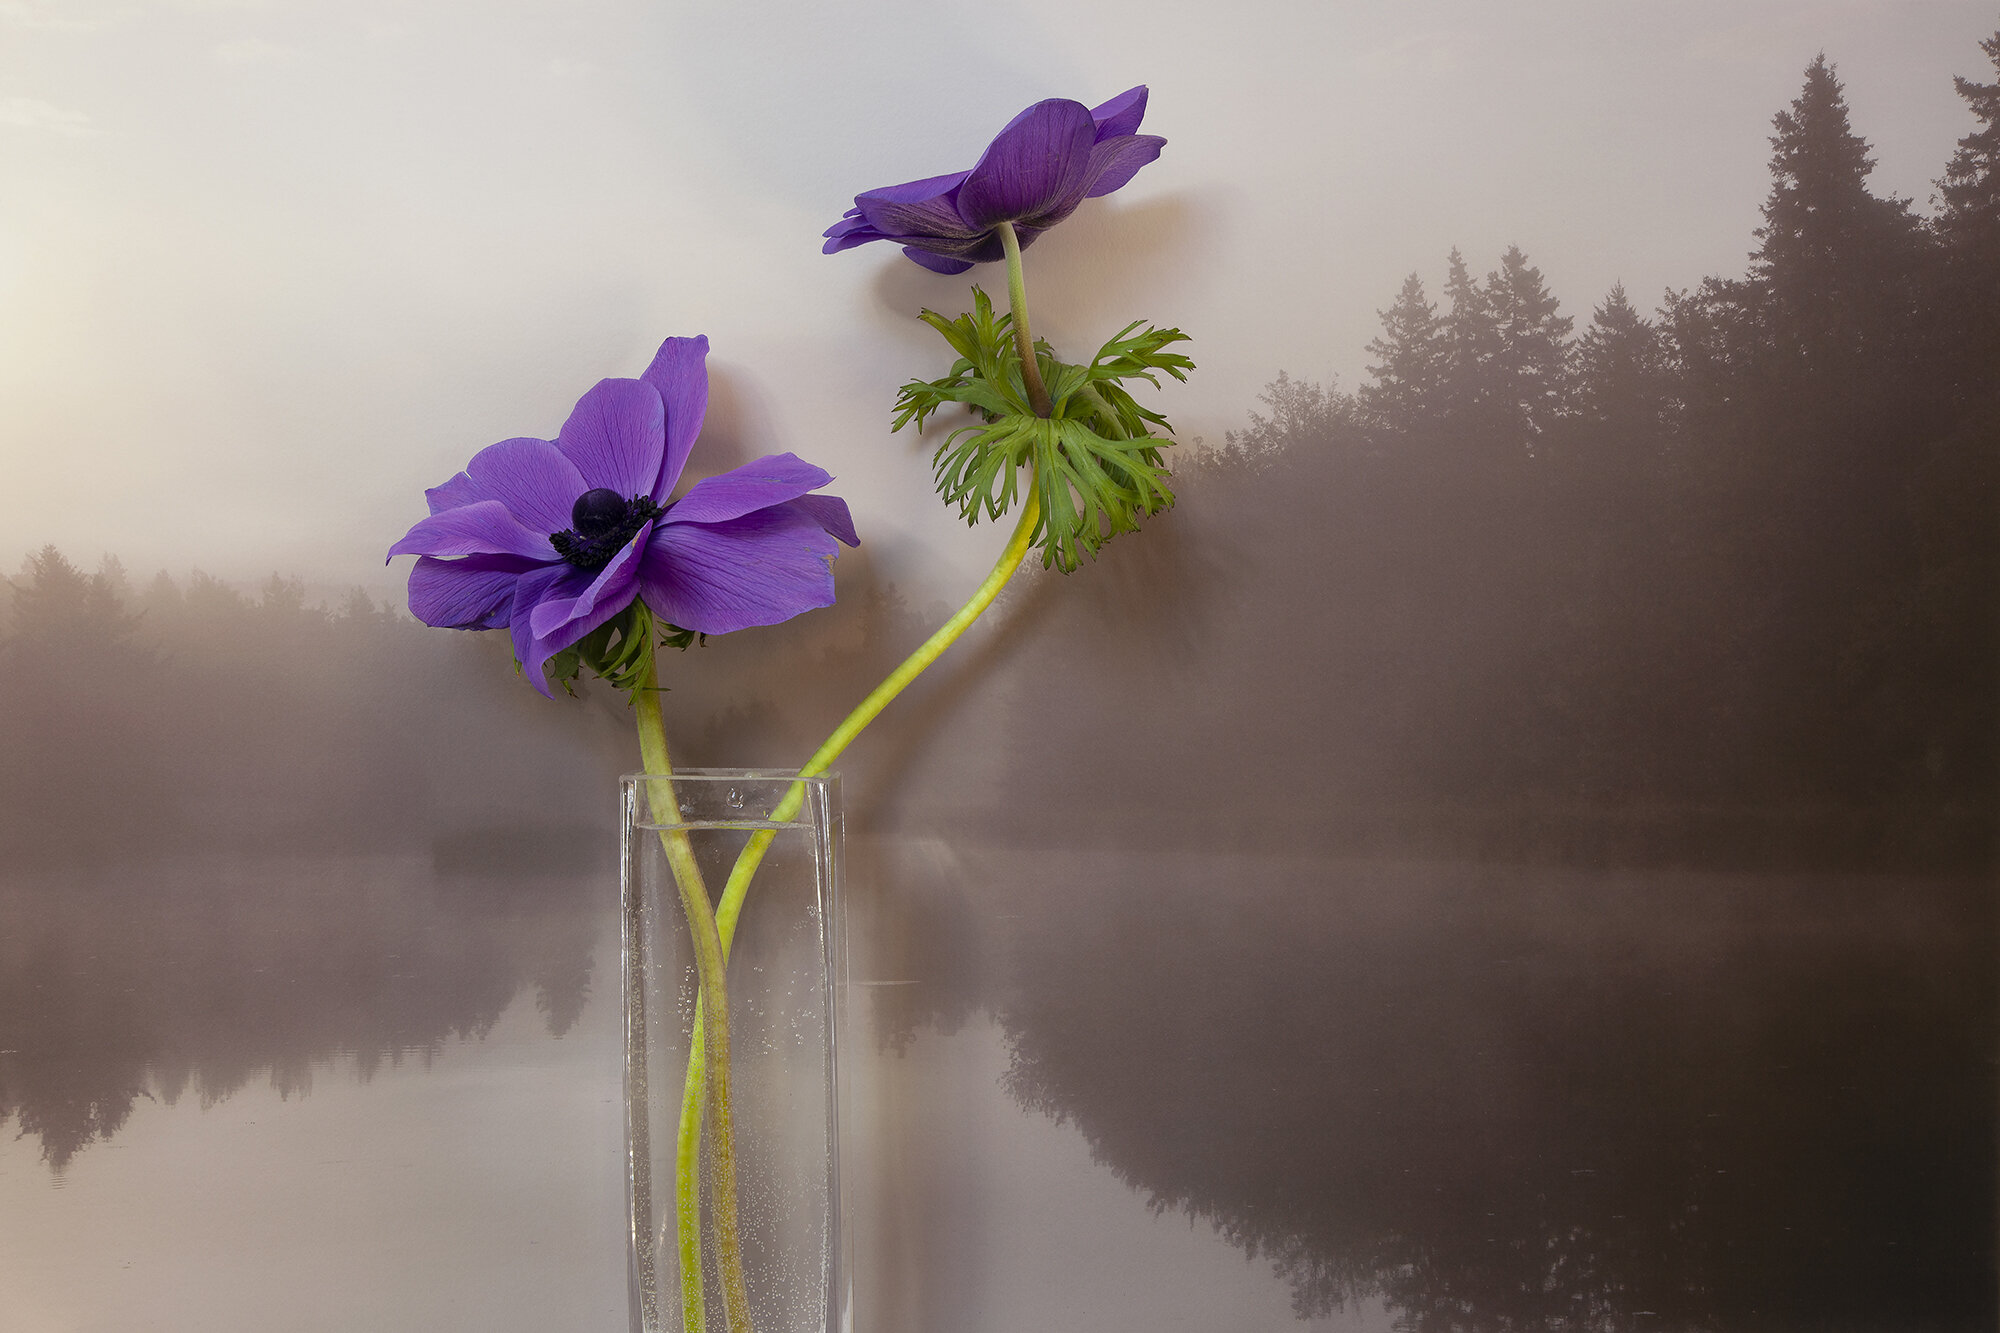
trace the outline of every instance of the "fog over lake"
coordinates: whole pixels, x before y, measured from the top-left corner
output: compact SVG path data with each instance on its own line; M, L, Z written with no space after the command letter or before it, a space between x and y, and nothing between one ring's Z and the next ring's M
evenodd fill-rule
M1293 332L1290 364L1230 335L1262 296L1216 311L1193 354L1230 366L1179 421L1174 505L1070 576L1034 569L840 761L848 804L848 1197L863 1321L888 1333L1052 1327L1367 1330L1983 1330L1996 1311L1996 851L2000 774L2000 138L2000 46L1975 29L1927 74L1954 117L1914 178L1915 138L1865 79L1879 52L1802 49L1737 127L1764 170L1734 216L1732 250L1656 290L1595 280L1612 227L1529 235L1412 231L1367 294L1366 374L1329 378L1322 343ZM0 1323L12 1330L625 1327L615 792L637 755L626 701L598 684L546 701L517 676L504 636L426 629L323 548L379 555L463 454L437 445L357 503L285 464L278 487L146 502L188 530L177 549L150 528L10 517L0 632ZM950 609L963 552L925 564L897 517L927 450L911 443L897 483L862 467L846 478L865 544L839 560L836 606L660 659L678 765L794 766ZM790 399L723 368L711 444L729 462L807 434ZM600 339L517 386L553 413L598 375L637 371ZM1133 195L1142 240L1105 269L1193 244L1203 207ZM281 571L252 581L210 573L239 523ZM452 422L478 445L530 427L511 399ZM45 460L19 473L37 503L98 494ZM0 6L0 26L70 37L47 6ZM0 100L0 129L98 128ZM902 266L870 300L945 304ZM1771 5L1742 21L1755 61L1788 21ZM259 528L301 508L324 519L300 547ZM1863 4L1828 22L1832 38L1913 10ZM1079 356L1081 315L1058 302L1046 331ZM281 68L272 49L233 46L236 72ZM87 16L128 37L153 19Z

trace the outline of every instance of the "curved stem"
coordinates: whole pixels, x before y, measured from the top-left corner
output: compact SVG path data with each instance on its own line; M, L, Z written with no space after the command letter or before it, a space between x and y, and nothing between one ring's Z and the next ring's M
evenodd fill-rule
M1040 518L1039 492L1031 474L1019 520L998 561L967 603L905 660L851 712L800 769L801 778L822 774L868 724L909 684L931 664L983 613L1023 564ZM774 828L754 831L734 865L715 913L721 947L726 960L750 883L775 838ZM705 1062L698 1058L704 1042L704 1014L698 1003L694 1021L693 1044L684 1087L683 1121L703 1102ZM771 824L783 824L796 817L804 799L804 784L795 782L767 818Z
M646 781L647 799L682 900L696 957L701 1004L712 1025L699 1016L690 1049L689 1081L700 1067L715 1117L715 1227L726 1317L730 1333L750 1333L751 1326L739 1235L734 1134L729 1072L729 1011L726 984L726 953L701 871L686 831L681 828L655 673L649 650L644 675L634 695L643 768L658 780ZM684 1101L676 1147L676 1232L685 1330L694 1333L706 1328L699 1215L699 1171L703 1105L699 1099L691 1106Z
M1011 221L1001 221L996 228L1006 256L1012 327L1022 367L1023 381L1030 399L1030 405L1037 416L1045 419L1051 416L1053 409L1052 400L1041 376L1030 329L1021 252L1017 235Z
M1031 475L1017 525L997 563L967 603L878 685L841 723L799 771L803 778L823 773L873 719L950 646L982 614L1023 564L1039 519L1039 492ZM739 855L716 909L717 925L725 941L731 936L751 879L775 835L772 830L758 830ZM803 801L804 785L795 783L770 817L772 823L783 823L795 817Z

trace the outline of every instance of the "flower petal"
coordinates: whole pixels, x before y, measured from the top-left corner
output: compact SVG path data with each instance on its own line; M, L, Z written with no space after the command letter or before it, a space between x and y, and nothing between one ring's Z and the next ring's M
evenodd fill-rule
M981 232L1002 221L1038 214L1055 202L1076 193L1089 163L1089 150L1096 137L1096 126L1089 110L1077 102L1054 98L1033 105L999 134L957 192L958 210L970 227Z
M600 601L590 614L567 621L551 636L530 639L528 653L533 662L532 675L546 685L546 663L550 657L574 645L623 611L630 603L630 597ZM544 688L543 693L553 697L551 691Z
M905 254L924 267L946 274L960 273L977 264L1002 261L1006 251L996 232L990 232L965 240L922 239L905 246ZM1049 226L1023 221L1014 223L1018 246L1024 250ZM1059 216L1048 224L1061 220Z
M915 201L898 201L865 194L857 197L857 205L866 223L887 238L931 237L964 239L977 237L984 228L968 225L950 195Z
M804 513L820 525L823 530L850 547L858 547L860 543L849 509L845 501L835 495L804 495L790 502L789 507Z
M833 604L834 587L830 564L839 547L815 518L786 505L758 511L720 524L657 523L639 573L640 595L650 609L664 621L699 633L718 634L752 626L776 624L802 612Z
M461 471L437 487L427 489L425 493L429 512L434 515L449 509L461 507L487 497L483 495L465 472Z
M1125 137L1101 139L1092 148L1090 165L1087 175L1089 182L1085 197L1102 197L1122 187L1142 168L1157 159L1166 141L1163 137L1147 135L1134 135Z
M975 263L1004 257L1004 248L995 232L989 231L961 237L892 237L887 239L905 242L908 247L948 258L965 259Z
M907 241L907 246L949 258L960 259L976 264L1004 260L1005 248L996 230L990 229L970 238L890 238ZM1025 249L1033 238L1053 225L1052 221L1046 223L1039 217L1014 221L1017 243ZM1057 222L1073 210L1073 203L1053 220ZM1075 202L1082 202L1079 195Z
M509 622L516 583L523 573L540 567L537 563L518 556L473 556L448 561L426 556L418 559L410 575L408 597L410 612L420 621L434 627L474 630L497 628Z
M855 197L855 207L823 234L844 244L836 248L844 248L873 239L898 239L908 237L968 237L978 234L960 215L955 202L956 189L971 174L964 171L872 190ZM864 229L875 234L862 235Z
M863 211L860 206L863 197L897 203L918 203L947 196L961 185L971 173L967 170L952 173L869 190L856 199L856 209L850 210L849 217L857 216Z
M861 214L859 209L851 209L841 219L823 232L823 236L835 240L840 240L862 231L874 231L872 227ZM882 239L878 233L865 239Z
M1145 113L1148 94L1147 85L1140 85L1124 92L1091 110L1098 140L1136 133Z
M623 497L651 494L660 475L664 446L665 409L661 395L651 384L629 379L603 379L580 399L559 433L555 446L575 465L584 482L584 489L609 488ZM561 527L570 525L566 514Z
M859 228L827 240L822 247L822 254L834 254L872 241L893 239L865 224Z
M552 596L573 596L590 579L587 572L558 562L524 574L517 580L510 617L510 629L515 657L531 684L546 697L553 697L544 668L549 657L566 645L542 648L537 644L530 627L533 613L542 601Z
M705 334L689 338L668 338L640 378L658 393L665 411L665 447L657 478L646 493L657 503L664 502L677 484L704 420L708 396L708 381L705 363L710 346Z
M1014 221L1023 247L1030 241L1029 226L1041 231L1064 220L1086 198L1111 194L1157 157L1164 139L1136 134L1147 108L1148 88L1140 84L1090 110L1063 98L1033 104L1014 118L991 143L973 170L880 188L856 197L853 207L824 232L823 254L833 254L878 240L902 243L910 260L939 273L955 274L1004 256L993 229L1001 221Z
M972 262L932 253L912 245L904 247L904 254L919 265L938 273L946 275L954 275L968 271L975 266Z
M566 625L592 618L590 629L625 608L636 595L635 571L640 561L650 529L644 527L574 596L552 595L543 599L531 612L530 629L536 640L562 637ZM558 650L588 633L587 629L557 644Z
M795 499L833 480L830 474L788 453L763 457L726 473L700 481L670 507L662 522L720 522Z
M523 526L499 500L482 500L433 515L417 522L389 551L390 558L404 553L440 557L510 554L541 562L557 559L547 536Z
M465 474L471 484L466 493L478 499L498 500L527 527L549 534L571 527L571 513L575 500L589 488L577 466L552 443L540 439L520 437L499 442L482 450L468 463Z

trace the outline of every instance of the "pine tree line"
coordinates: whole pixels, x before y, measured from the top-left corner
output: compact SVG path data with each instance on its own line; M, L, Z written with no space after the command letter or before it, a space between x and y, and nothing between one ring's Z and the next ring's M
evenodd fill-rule
M475 849L501 842L510 854L553 857L588 830L587 849L608 852L617 774L631 765L631 723L624 698L585 684L581 700L543 701L519 680L505 635L434 631L355 587L334 605L311 604L303 581L274 573L251 593L199 570L135 584L115 555L88 573L50 544L0 582L0 785L0 866L224 848L299 852ZM931 620L860 570L846 582L838 609L671 656L664 662L677 753L685 766L793 763L928 630Z
M1450 440L1481 448L1541 453L1566 445L1666 446L1676 439L1739 424L1745 405L1789 406L1788 399L1810 393L1845 409L1963 402L1990 377L1995 314L2000 302L2000 84L1954 79L1980 127L1965 137L1937 183L1935 216L1919 217L1908 199L1875 197L1865 184L1874 164L1867 142L1851 128L1843 88L1823 54L1808 67L1800 96L1774 119L1772 180L1747 277L1707 279L1692 289L1667 292L1651 317L1642 314L1620 283L1605 296L1580 334L1521 247L1511 245L1482 281L1456 248L1449 253L1441 300L1432 300L1421 274L1412 271L1381 317L1382 332L1367 345L1369 382L1332 409L1347 427L1345 443L1378 447ZM1893 404L1868 401L1890 379L1900 385ZM2000 70L2000 35L1980 45ZM1244 443L1260 440L1255 422Z
M1358 423L1378 437L1446 430L1529 444L1545 435L1570 409L1573 392L1572 318L1558 314L1559 302L1548 292L1543 275L1516 245L1503 254L1500 268L1476 282L1459 250L1450 252L1443 310L1428 299L1420 274L1407 277L1394 303L1382 313L1383 334L1368 345L1372 381L1358 394Z
M1096 626L1112 613L1093 589L1075 591L1049 631L1077 638L1023 694L1024 708L1062 721L1019 720L1023 750L1048 763L1040 732L1071 734L1124 705L1093 690L1087 669L1101 658L1124 662L1117 693L1149 698L1174 729L1064 756L1069 786L1107 793L1128 820L1201 841L1215 801L1184 810L1169 778L1188 754L1215 754L1321 796L1309 820L1287 806L1250 810L1268 839L1486 855L1797 866L1966 867L1991 863L2000 779L2000 82L1956 81L1976 123L1943 171L1932 216L1867 190L1871 151L1852 126L1835 68L1822 56L1808 65L1800 95L1773 120L1770 186L1744 274L1669 293L1651 316L1615 286L1579 331L1518 246L1483 278L1455 251L1437 301L1413 274L1387 308L1358 393L1280 375L1228 447L1182 473L1181 502L1150 549L1107 553L1128 595L1153 596L1181 629L1149 660ZM2000 33L1980 46L2000 72Z
M1772 183L1747 273L1672 293L1650 318L1614 287L1579 334L1518 247L1482 279L1455 253L1437 305L1414 274L1384 314L1370 381L1356 394L1280 375L1228 448L1182 469L1183 504L1141 542L1119 545L1027 616L1022 692L981 705L1034 773L995 814L997 836L1089 815L1100 827L1179 811L1172 778L1192 755L1287 774L1294 784L1350 783L1348 840L1444 839L1454 819L1520 851L1527 820L1650 820L1637 857L1686 855L1680 820L1706 821L1704 859L1780 859L1832 828L1880 864L1966 865L1987 855L2000 774L2000 134L2000 82L1956 81L1977 122L1945 169L1932 217L1866 190L1870 156L1823 57L1773 127ZM416 843L492 809L582 818L630 743L619 716L581 738L575 717L529 698L493 637L428 632L355 596L340 608L309 607L297 582L275 577L252 599L200 574L135 589L115 561L88 575L48 549L0 597L0 751L0 847L235 836L305 818L352 841ZM782 762L823 732L926 623L888 589L857 588L850 573L838 611L697 653L675 685L691 762ZM890 764L924 763L924 792L975 790L974 760L878 742ZM802 692L763 663L814 661L825 689ZM1105 729L1139 696L1172 725ZM127 800L116 821L91 822L108 773ZM1202 838L1211 801L1171 825ZM1750 846L1783 819L1795 829L1766 852ZM2000 71L2000 33L1981 47ZM1276 808L1286 838L1304 828Z

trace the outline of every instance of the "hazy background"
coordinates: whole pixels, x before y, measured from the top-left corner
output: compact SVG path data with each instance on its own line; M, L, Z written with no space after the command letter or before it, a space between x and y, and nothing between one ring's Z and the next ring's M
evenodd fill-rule
M363 4L8 0L0 15L0 446L0 563L51 541L87 564L112 551L143 577L160 568L392 589L375 558L420 512L420 494L496 438L554 431L578 394L601 376L636 374L663 336L707 332L719 378L710 466L789 448L840 475L884 576L920 595L950 595L998 549L999 533L964 534L931 495L919 445L883 429L893 388L938 355L915 310L963 302L969 282L929 276L882 248L822 258L817 236L863 188L965 167L1013 112L1045 95L1095 102L1142 81L1154 87L1146 128L1171 141L1161 162L1036 245L1031 275L1038 329L1061 349L1093 345L1132 317L1162 318L1192 333L1202 374L1163 403L1185 437L1219 441L1277 370L1357 386L1376 319L1404 275L1459 246L1481 274L1509 243L1533 256L1573 314L1622 281L1642 309L1711 273L1739 273L1767 184L1768 126L1819 49L1837 62L1858 124L1877 151L1876 192L1924 201L1967 120L1948 77L1978 68L1977 42L1996 22L1990 0L1830 3L1247 5L1225 16L1208 5L942 4L762 7L607 2Z
M1098 100L1146 80L1164 157L1029 251L1038 331L1074 356L1137 316L1188 329L1199 372L1156 398L1179 428L1176 507L1069 578L1035 570L842 761L851 833L855 1236L864 1320L897 1333L1086 1324L1098 1330L1989 1329L1995 1317L1995 832L2000 754L2000 216L1945 208L1932 189L1977 121L1951 76L1992 82L1993 4L1363 5L802 8L606 5L0 4L0 1082L0 1322L27 1329L317 1327L621 1327L613 788L635 753L622 700L542 701L515 676L504 640L416 626L379 554L422 512L422 494L496 438L550 432L596 378L637 373L666 334L709 333L716 390L698 471L789 448L837 472L866 544L839 561L836 607L664 660L682 763L793 763L962 596L1001 538L961 527L930 494L925 444L885 432L894 386L945 364L916 308L958 309L969 291L880 247L822 258L817 235L859 189L967 166L1006 118L1042 95ZM1812 125L1773 160L1775 113Z

